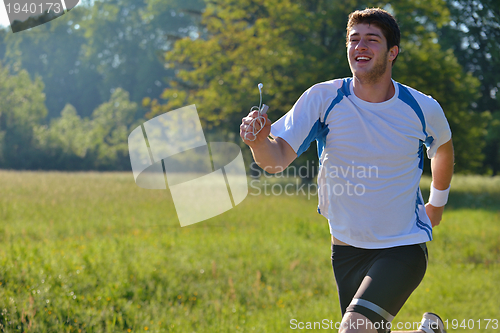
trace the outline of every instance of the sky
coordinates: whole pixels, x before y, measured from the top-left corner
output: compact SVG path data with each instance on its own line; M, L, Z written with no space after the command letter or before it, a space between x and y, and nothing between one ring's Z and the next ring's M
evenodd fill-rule
M4 1L2 0L0 0L1 3L0 8L0 26L9 26L10 24L7 14L6 9L4 5Z

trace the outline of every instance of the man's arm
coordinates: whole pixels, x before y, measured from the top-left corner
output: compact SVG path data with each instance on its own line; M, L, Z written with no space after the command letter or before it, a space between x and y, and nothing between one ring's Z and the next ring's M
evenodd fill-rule
M250 147L255 161L264 171L271 173L277 173L285 170L288 165L298 156L286 141L279 137L275 140L269 138L271 127L271 123L266 114L264 115L266 122L263 129L257 134L255 141L245 140L245 133L252 133L251 121L258 116L258 111L253 111L246 117L242 119L242 123L240 126L240 135L245 143Z
M454 154L452 140L449 141L438 148L435 155L431 160L431 169L433 186L438 190L448 190L453 174L454 158ZM430 219L433 227L439 225L444 210L444 206L440 207L435 207L429 203L425 204L426 212Z

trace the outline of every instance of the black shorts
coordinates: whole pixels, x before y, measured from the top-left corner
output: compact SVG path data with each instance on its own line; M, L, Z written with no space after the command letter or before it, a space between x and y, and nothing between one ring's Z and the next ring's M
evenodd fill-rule
M379 333L388 332L387 328L410 295L420 283L426 271L428 255L426 245L421 244L402 246L384 249L363 249L350 246L332 245L332 264L336 281L342 314L343 317L346 312L354 312L362 314L370 320Z

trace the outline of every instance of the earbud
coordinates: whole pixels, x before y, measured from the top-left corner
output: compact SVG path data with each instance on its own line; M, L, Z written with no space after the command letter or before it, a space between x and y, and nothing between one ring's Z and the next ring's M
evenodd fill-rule
M262 92L263 84L261 83L259 83L258 86L260 97L259 110L261 110L262 106Z
M253 127L251 132L246 132L243 139L250 141L255 141L257 134L262 130L266 123L266 119L263 115L268 111L268 106L262 103L262 92L263 84L259 82L258 86L260 97L260 102L258 108L257 106L251 107L250 111L259 110L259 115L250 122L249 126ZM250 133L253 137L248 137Z

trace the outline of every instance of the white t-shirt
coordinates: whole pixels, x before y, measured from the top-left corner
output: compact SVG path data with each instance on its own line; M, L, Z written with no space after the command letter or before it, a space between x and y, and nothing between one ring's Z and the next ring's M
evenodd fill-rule
M318 179L319 212L328 219L331 234L341 241L359 248L383 248L421 243L432 240L432 228L425 209L419 186L423 165L423 145L427 146L427 154L430 159L435 155L437 148L451 139L451 132L442 108L433 98L394 81L395 94L390 100L380 103L370 103L360 99L353 94L352 77L323 82L313 86L302 95L289 112L272 125L271 136L283 138L299 156L307 149L313 141L317 141L320 164Z

